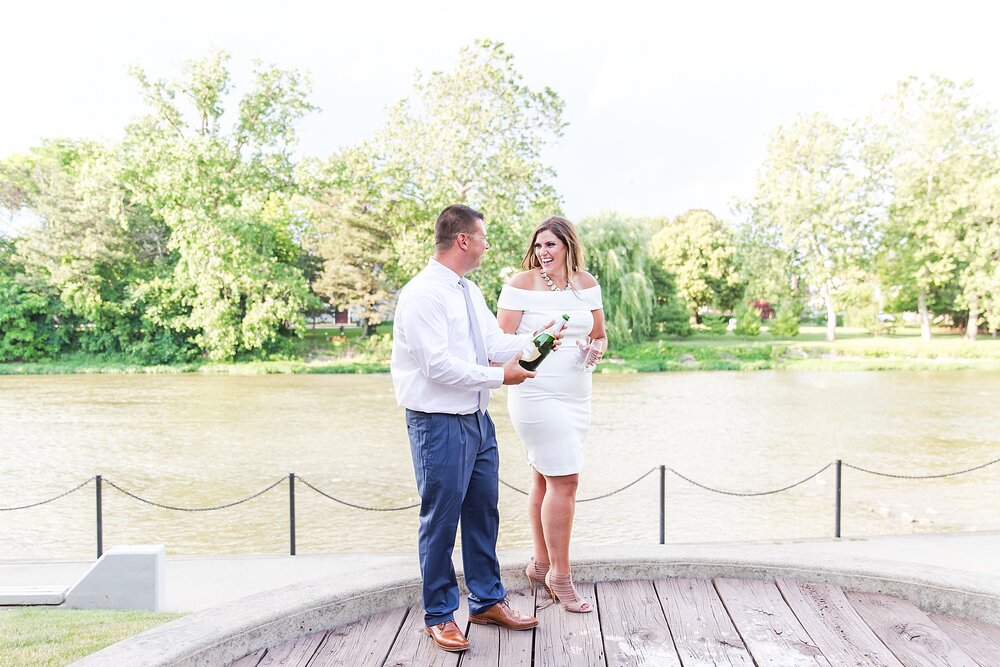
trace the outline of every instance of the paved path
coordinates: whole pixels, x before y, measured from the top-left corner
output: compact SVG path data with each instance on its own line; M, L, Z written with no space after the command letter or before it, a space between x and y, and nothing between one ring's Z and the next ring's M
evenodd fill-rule
M349 576L360 571L385 570L400 574L417 573L416 557L412 553L386 554L359 553L319 555L216 557L168 557L166 564L164 609L172 611L198 611L253 594L316 578L331 576ZM778 549L792 556L804 554L842 555L933 565L1000 577L1000 532L979 532L877 537L862 539L781 541L731 544L736 553L758 548ZM86 572L92 562L64 562L36 563L0 561L0 586L72 584ZM525 551L508 551L500 553L502 562L528 559ZM587 547L578 545L574 550L581 554ZM628 545L622 545L621 552L628 553ZM668 554L672 545L662 547Z

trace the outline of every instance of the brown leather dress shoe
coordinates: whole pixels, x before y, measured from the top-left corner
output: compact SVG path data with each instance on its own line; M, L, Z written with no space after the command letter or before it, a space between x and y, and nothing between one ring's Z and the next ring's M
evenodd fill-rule
M446 651L455 652L467 650L470 646L469 642L454 620L426 627L426 632L433 640L438 647Z
M523 614L511 608L506 599L476 615L470 615L469 619L472 623L481 624L493 624L511 630L527 630L537 626L538 622L535 617Z

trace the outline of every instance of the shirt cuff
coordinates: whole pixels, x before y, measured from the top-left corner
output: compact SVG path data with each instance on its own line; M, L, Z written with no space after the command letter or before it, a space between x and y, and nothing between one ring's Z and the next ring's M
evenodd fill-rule
M490 367L487 369L488 377L488 388L493 389L501 387L503 383L504 373L503 367Z

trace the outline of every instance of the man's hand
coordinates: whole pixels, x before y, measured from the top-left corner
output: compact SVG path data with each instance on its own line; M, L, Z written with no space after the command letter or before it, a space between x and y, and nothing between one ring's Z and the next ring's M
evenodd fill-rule
M519 363L522 353L518 353L503 365L504 371L503 385L514 385L523 383L527 379L535 377L535 372L524 369Z
M564 335L563 330L565 325L553 334L554 338L553 351L557 350L561 345L562 339ZM556 320L553 319L549 322L532 333L532 339L541 332L554 324Z

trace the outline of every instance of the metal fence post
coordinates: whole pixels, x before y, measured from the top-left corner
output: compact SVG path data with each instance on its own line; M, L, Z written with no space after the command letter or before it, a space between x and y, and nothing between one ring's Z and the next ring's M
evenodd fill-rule
M102 477L99 473L95 478L96 482L96 536L97 558L100 559L103 553L103 521L102 498Z
M290 539L290 555L296 555L296 541L295 518L295 473L289 473L289 505Z
M841 538L841 513L842 497L841 493L842 485L842 460L838 458L835 462L835 538Z
M665 465L660 465L660 514L659 537L659 544L664 545L665 543L665 469L666 469Z

